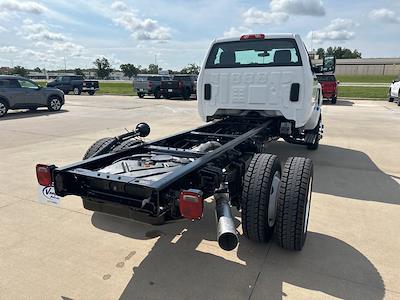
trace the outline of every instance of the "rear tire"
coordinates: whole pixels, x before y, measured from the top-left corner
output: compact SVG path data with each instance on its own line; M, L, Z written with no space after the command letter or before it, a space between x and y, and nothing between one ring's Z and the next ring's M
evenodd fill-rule
M301 251L303 247L306 239L311 201L313 178L313 165L310 159L295 157L290 157L286 163L283 170L282 175L277 206L277 215L275 231L278 244L284 249Z
M397 106L400 106L400 98L398 98Z
M388 100L388 102L393 102L394 100L394 98L393 97L389 97Z
M95 91L88 91L88 94L92 96L95 94Z
M336 104L337 102L337 98L335 95L333 98L332 96L331 103L332 104Z
M114 138L108 137L100 139L96 142L88 149L83 157L83 160L85 160L92 157L99 151L102 149L110 148L107 150L111 150L111 148L110 146L111 144L114 140Z
M142 99L143 97L144 99L144 94L142 93L138 93L138 97Z
M2 117L6 115L8 110L8 105L6 101L0 99L0 117Z
M244 235L251 240L258 242L267 242L271 237L274 231L276 212L276 205L281 173L281 168L279 160L277 156L269 154L255 154L252 159L244 177L241 205L242 226Z
M74 95L80 95L81 93L81 89L78 87L74 87L73 90Z

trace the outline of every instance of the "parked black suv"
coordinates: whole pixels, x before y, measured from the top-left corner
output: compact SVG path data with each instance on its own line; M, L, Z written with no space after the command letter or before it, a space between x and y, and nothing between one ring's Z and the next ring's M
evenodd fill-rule
M164 98L169 99L173 97L181 97L186 100L189 100L191 95L196 93L197 75L174 75L172 80L166 80L161 82L161 90L160 88L161 93Z
M62 76L58 76L55 80L48 83L47 84L48 87L53 87L57 88L61 90L66 94L72 91L75 95L79 95L83 92L87 92L90 95L94 95L99 88L99 82L92 80L84 80L83 76L75 75L64 75Z

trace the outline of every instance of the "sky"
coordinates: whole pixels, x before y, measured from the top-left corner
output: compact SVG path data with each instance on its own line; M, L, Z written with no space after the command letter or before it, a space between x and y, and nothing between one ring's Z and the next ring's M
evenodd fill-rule
M237 36L247 33L296 33L300 34L308 49L333 46L339 46L360 50L364 57L400 57L400 0L377 1L369 0L360 1L338 0L188 0L73 0L41 1L0 0L0 66L11 66L21 65L27 68L41 67L49 70L69 68L91 68L95 59L101 57L107 57L115 68L124 63L146 66L155 62L164 69L178 70L190 63L201 64L210 42L215 38L227 36Z

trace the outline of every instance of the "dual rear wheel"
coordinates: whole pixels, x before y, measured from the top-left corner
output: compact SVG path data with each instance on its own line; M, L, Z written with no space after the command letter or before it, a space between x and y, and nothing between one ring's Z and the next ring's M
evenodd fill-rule
M245 175L244 180L241 204L242 226L244 235L251 240L258 242L268 242L274 234L279 245L283 248L290 250L301 250L304 245L307 233L309 215L310 209L313 178L313 170L312 161L306 158L294 157L289 158L282 171L278 157L270 154L255 154L250 163Z

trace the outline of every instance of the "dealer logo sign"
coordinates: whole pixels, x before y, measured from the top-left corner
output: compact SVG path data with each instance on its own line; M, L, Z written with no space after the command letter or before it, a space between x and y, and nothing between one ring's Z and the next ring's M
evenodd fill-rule
M38 197L39 202L46 203L50 203L58 205L60 202L60 197L57 195L56 194L53 186L40 186L39 184L38 191Z

